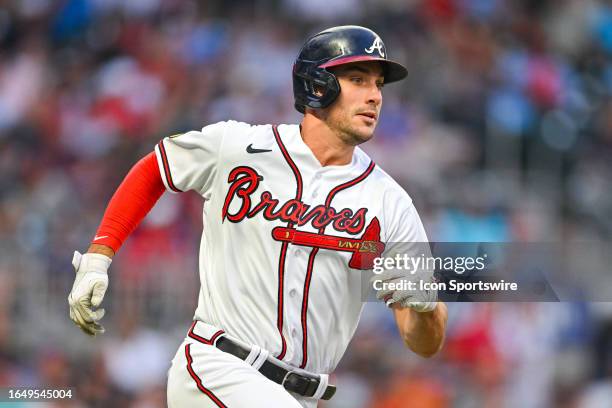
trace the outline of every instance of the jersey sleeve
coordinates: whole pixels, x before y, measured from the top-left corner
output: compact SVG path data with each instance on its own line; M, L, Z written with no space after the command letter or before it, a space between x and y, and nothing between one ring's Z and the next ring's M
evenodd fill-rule
M407 205L394 209L391 215L391 221L389 226L388 241L391 242L427 242L428 240L426 232L418 213L411 200Z
M406 194L402 194L400 201L391 206L391 214L389 214L386 248L383 257L395 258L395 256L421 258L431 256L430 249L426 232L419 215L410 197ZM395 199L400 198L395 195Z
M166 137L157 144L155 151L163 182L167 190L174 193L194 190L206 198L209 198L211 187L217 173L218 159L225 135L228 131L229 122L219 122L205 127L200 131L191 131L181 134Z

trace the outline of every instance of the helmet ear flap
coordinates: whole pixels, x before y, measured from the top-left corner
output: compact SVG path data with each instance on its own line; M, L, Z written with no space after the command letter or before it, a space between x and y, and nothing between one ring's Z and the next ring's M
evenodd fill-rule
M309 95L310 103L308 106L314 108L324 108L330 105L337 97L340 91L340 87L336 77L330 72L321 68L313 69Z
M323 68L319 68L306 62L298 62L294 67L293 75L294 83L294 93L296 96L295 106L298 111L304 114L306 106L315 109L324 108L328 106L336 99L340 92L340 86L335 75Z

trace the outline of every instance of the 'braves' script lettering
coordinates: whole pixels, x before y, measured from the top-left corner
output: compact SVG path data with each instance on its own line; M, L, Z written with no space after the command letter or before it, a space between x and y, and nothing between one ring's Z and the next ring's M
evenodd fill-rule
M222 221L226 219L232 222L239 222L246 218L252 218L260 213L267 221L279 220L301 226L310 222L314 228L321 229L331 225L336 231L345 232L354 235L359 234L365 226L366 208L361 208L355 212L347 207L338 211L334 207L322 205L312 207L299 200L291 199L281 204L278 199L274 198L271 192L265 190L261 193L258 201L254 201L252 195L257 189L263 177L252 168L245 166L238 166L231 171L228 178L229 188L222 211ZM235 205L230 213L230 207L231 203L238 203L239 207L235 210Z

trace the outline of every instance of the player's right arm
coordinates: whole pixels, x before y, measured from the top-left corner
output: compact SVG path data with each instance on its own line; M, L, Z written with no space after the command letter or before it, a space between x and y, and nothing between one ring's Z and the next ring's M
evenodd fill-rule
M97 309L101 304L108 286L108 269L115 254L130 234L140 223L162 195L165 189L154 153L150 153L136 164L130 171L115 192L108 205L94 239L87 252L83 255L75 251L72 262L76 272L75 280L68 298L70 310L70 317L76 325L89 335L94 335L105 332L99 322L104 314L104 309Z
M221 122L204 127L201 131L193 131L164 138L155 148L155 152L148 155L138 162L130 171L112 197L106 209L102 221L86 254L75 252L72 263L76 271L75 281L68 299L70 307L70 317L86 334L93 335L104 333L104 328L98 323L104 314L104 309L97 309L102 301L108 286L108 276L107 272L113 257L131 233L140 223L165 191L173 193L194 190L206 199L210 198L213 180L216 176L222 142L226 133L238 134L248 129L248 125L235 122Z

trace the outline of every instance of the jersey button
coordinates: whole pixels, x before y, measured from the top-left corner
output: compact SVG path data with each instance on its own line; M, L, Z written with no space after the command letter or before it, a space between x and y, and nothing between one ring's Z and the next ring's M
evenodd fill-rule
M293 337L295 338L299 337L297 335L297 331L296 329L292 329L292 333L291 331Z
M291 289L289 293L291 297L295 297L297 293L296 289Z

